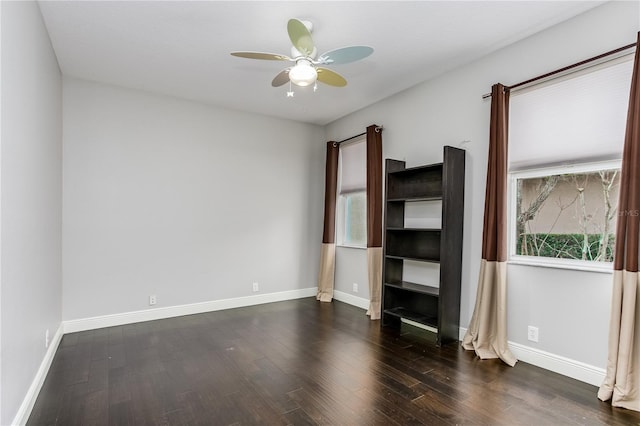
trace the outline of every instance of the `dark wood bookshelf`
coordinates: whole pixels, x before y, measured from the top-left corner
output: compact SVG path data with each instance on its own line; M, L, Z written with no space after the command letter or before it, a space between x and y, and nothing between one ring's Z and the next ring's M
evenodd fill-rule
M405 281L397 282L391 282L385 283L387 286L403 290L420 293L433 296L438 298L439 292L439 287L433 287L428 285L418 284L410 282Z
M437 317L424 315L412 310L401 307L395 307L384 311L387 315L395 317L399 319L404 318L433 328L437 328Z
M426 166L407 168L390 172L387 176L387 193L388 199L397 200L415 200L424 198L433 199L442 199L442 192L443 164L435 164Z
M400 327L403 318L436 330L436 343L440 345L458 340L459 330L462 247L464 202L465 150L445 145L442 163L406 168L404 161L386 159L385 231L383 273L383 307L382 326ZM442 200L441 220L443 225L439 229L427 228L405 227L405 207L407 203ZM405 260L440 264L439 282L432 286L404 281L403 276Z
M403 229L394 227L386 229L386 239L387 255L396 257L439 262L440 258L440 249L441 231L429 229Z

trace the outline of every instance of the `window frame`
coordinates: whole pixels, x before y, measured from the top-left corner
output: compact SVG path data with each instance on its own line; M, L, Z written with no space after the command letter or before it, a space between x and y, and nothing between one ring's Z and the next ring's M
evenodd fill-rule
M606 262L576 259L564 259L536 256L520 255L516 254L517 183L517 179L536 178L559 174L573 174L595 172L601 170L621 169L621 160L608 160L593 162L579 162L568 164L546 166L509 171L507 177L507 204L508 209L507 214L508 230L507 234L508 242L508 256L507 263L511 264L531 266L586 271L612 274L613 270L613 262Z

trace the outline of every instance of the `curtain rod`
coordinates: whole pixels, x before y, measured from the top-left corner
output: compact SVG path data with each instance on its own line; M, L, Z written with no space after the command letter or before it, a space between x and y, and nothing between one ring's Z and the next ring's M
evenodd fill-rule
M623 51L637 46L637 43L632 43L621 47L590 58L556 70L547 73L510 86L505 86L505 90L509 91L521 86L523 86L555 75L581 66L589 63ZM482 96L483 100L484 99L491 97L491 93L487 93Z
M338 146L343 143L354 139L367 134L364 132L356 135L337 142L334 142L334 146ZM378 133L383 130L383 126L377 126L374 130Z

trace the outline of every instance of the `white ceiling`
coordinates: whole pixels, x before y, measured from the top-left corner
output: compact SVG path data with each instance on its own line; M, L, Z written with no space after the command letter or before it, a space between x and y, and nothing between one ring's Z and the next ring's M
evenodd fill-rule
M364 107L599 5L601 1L313 1L276 2L270 1L41 1L40 7L62 71L66 75L184 98L218 106L323 125ZM330 67L344 76L349 84L342 89L320 84L316 94L309 88L295 88L295 97L287 98L288 85L273 89L270 80L289 63L245 59L230 56L231 51L255 51L290 54L290 42L286 31L287 20L293 17L310 21L314 24L313 37L319 53L350 45L368 45L376 49L371 56L358 62Z

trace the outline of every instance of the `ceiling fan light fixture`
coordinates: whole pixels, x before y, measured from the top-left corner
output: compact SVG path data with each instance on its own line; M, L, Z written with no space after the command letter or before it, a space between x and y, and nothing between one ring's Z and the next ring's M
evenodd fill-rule
M317 78L317 72L315 68L311 63L311 62L305 59L300 59L293 68L289 71L289 78L292 83L298 86L304 87L309 86L315 83Z
M373 48L366 46L349 46L331 50L324 53L317 59L317 49L311 36L313 25L309 22L293 18L288 21L287 30L292 45L290 57L280 54L246 51L232 52L231 55L243 58L278 61L286 61L296 64L280 71L271 82L272 87L280 87L289 82L288 98L293 96L292 84L300 87L313 86L314 93L317 89L317 80L327 85L337 87L345 87L347 83L346 79L336 72L326 67L328 65L346 64L366 58L373 53Z

